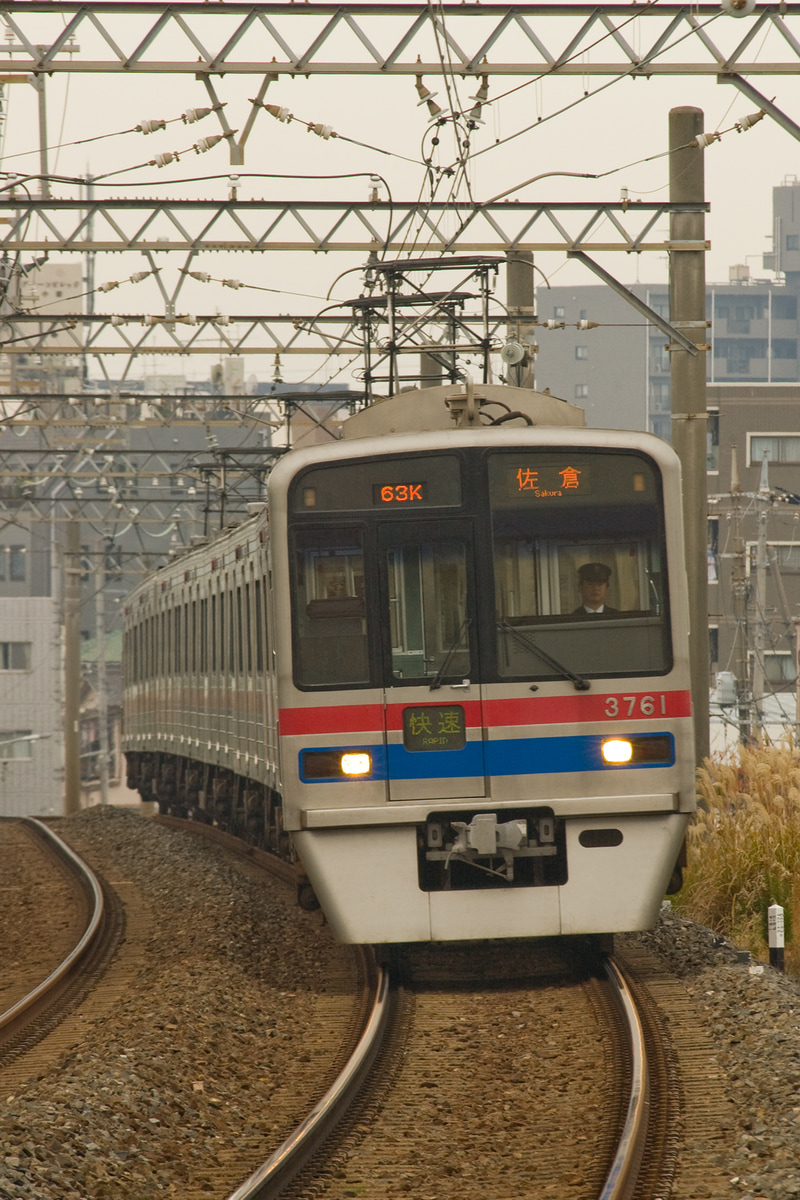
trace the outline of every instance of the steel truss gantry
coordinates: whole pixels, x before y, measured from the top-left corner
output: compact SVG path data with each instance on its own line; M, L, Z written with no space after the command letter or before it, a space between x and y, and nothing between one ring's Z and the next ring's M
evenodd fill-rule
M7 42L0 49L1 70L22 74L91 73L225 75L414 75L442 71L435 40L439 34L455 74L532 75L756 75L796 74L800 65L800 6L796 3L761 3L753 17L744 22L728 21L718 3L662 3L636 6L619 3L440 3L433 8L425 3L293 3L223 0L166 3L154 0L26 0L2 0L0 16L7 29ZM784 57L780 60L751 53L772 30ZM693 56L674 52L691 47Z
M75 0L0 0L0 21L6 28L5 44L0 44L0 70L9 79L31 79L44 102L44 78L55 74L191 75L204 83L230 149L231 164L244 164L244 145L261 110L268 87L282 77L336 75L391 77L442 73L442 52L453 74L462 76L627 77L706 76L736 86L797 139L800 127L745 77L795 76L800 70L800 3L763 3L744 23L728 19L719 3L600 4L462 3L371 3L192 2L167 4L161 0L100 0L91 5ZM260 76L262 81L238 139L228 122L217 84L225 76Z

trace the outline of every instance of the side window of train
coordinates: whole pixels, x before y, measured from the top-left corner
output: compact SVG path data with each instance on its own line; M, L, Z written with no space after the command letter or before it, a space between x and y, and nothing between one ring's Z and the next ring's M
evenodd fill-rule
M262 598L262 583L261 578L256 578L254 584L255 626L256 671L259 675L263 672L265 660L264 655L264 629L265 625L263 617Z
M249 579L245 585L246 638L245 639L247 661L246 662L246 667L248 675L252 675L253 671L252 617L251 602L251 585Z
M236 655L236 613L234 605L234 590L232 585L228 592L227 602L228 622L228 637L227 658L228 672L235 675L237 662Z
M362 530L328 527L317 530L299 530L295 532L292 576L293 608L296 653L295 676L300 686L335 686L367 683L370 677L368 650L363 538Z
M219 669L220 673L224 675L226 668L226 657L225 653L226 645L226 618L225 595L224 589L219 591L218 598L218 610L219 622L218 629Z

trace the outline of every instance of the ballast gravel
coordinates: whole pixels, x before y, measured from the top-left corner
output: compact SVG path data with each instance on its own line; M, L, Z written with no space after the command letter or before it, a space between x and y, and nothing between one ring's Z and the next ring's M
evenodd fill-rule
M318 999L342 973L342 956L319 918L299 912L278 888L259 884L202 841L152 823L131 810L99 806L58 823L58 830L109 879L134 884L150 905L153 922L137 983L105 1019L94 1024L83 1042L51 1070L0 1096L0 1200L152 1200L156 1197L224 1196L213 1167L259 1142L273 1148L286 1132L275 1118L276 1099L299 1062L308 1059L309 1031L319 1019ZM735 1117L727 1142L719 1145L718 1160L732 1200L793 1200L800 1195L800 983L749 960L711 932L681 918L665 905L657 930L634 939L679 979L716 1051ZM486 1104L504 1087L501 1073L486 1080Z
M149 906L151 929L144 946L137 984L119 1000L112 1014L93 1024L78 1047L39 1079L30 1079L16 1094L0 1093L0 1196L5 1200L151 1200L155 1196L223 1195L215 1168L234 1159L234 1184L253 1168L244 1165L253 1145L276 1146L286 1134L286 1104L275 1102L307 1055L306 1032L320 1019L315 1005L336 977L341 981L343 956L317 915L302 914L288 891L269 879L242 873L223 852L199 839L163 827L129 810L107 806L90 809L57 823L57 832L109 880L134 884ZM304 1115L308 1096L300 1095L289 1128Z
M751 961L747 955L711 931L679 917L665 903L658 926L651 933L636 935L641 944L675 974L694 1003L698 1023L705 1028L713 1045L737 1120L730 1133L730 1143L719 1148L718 1162L728 1174L731 1197L737 1200L793 1200L800 1195L800 981L775 971L766 963ZM698 1200L708 1193L696 1188Z

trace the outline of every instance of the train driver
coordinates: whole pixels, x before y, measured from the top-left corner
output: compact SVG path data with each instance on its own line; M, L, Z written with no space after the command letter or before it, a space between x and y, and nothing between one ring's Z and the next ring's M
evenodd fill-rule
M578 569L578 587L581 597L581 603L574 611L574 615L596 615L600 614L611 615L617 614L619 610L610 606L606 602L612 570L606 564L598 562L583 563Z

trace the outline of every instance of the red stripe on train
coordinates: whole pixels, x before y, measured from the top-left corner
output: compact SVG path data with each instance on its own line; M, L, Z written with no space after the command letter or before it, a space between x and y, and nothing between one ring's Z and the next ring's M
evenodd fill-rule
M660 692L579 693L569 696L484 700L482 706L478 700L442 699L388 705L386 709L386 729L398 730L402 729L402 712L407 707L418 707L460 705L464 710L467 729L485 725L495 727L570 724L615 720L654 720L673 719L691 716L691 694L687 690ZM327 707L289 708L280 710L280 730L283 735L293 735L379 732L383 728L384 710L380 704Z

